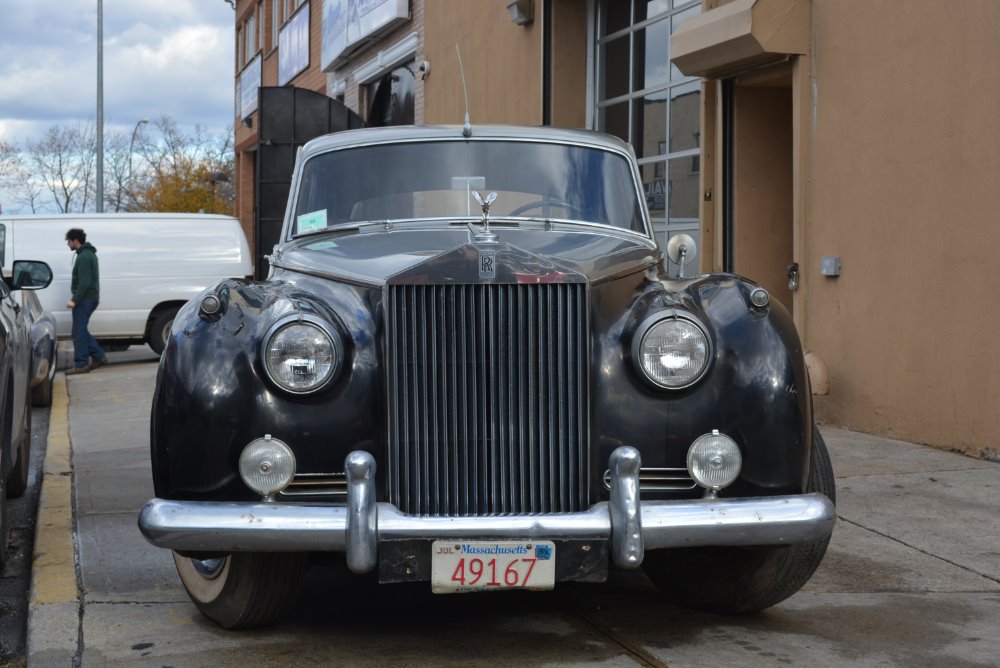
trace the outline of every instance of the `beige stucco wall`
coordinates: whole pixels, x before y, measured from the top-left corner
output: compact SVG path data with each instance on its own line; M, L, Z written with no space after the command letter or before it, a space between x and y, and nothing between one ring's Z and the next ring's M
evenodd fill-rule
M978 453L1000 451L1000 147L1000 1L983 0L943 3L936 0L814 0L812 4L812 73L810 142L803 267L808 286L804 325L805 346L819 354L829 366L830 396L816 397L817 416L825 423ZM827 279L818 274L822 255L839 255L843 275Z
M468 91L469 112L472 124L499 123L540 124L542 119L541 3L536 3L534 22L524 27L508 21L505 0L465 0L461 2L427 2L424 9L424 37L425 57L431 64L431 73L424 81L424 122L428 124L462 124L465 110L463 90L455 44L459 45Z

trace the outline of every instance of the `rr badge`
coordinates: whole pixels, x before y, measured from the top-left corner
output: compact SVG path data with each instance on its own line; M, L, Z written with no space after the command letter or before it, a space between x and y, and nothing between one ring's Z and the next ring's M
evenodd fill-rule
M479 249L479 275L480 279L492 279L496 278L496 250L492 249Z

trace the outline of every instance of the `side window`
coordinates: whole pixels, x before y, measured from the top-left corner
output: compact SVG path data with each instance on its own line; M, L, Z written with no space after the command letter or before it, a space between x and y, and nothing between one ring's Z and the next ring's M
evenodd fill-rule
M5 259L6 233L6 226L0 223L0 268L6 265Z

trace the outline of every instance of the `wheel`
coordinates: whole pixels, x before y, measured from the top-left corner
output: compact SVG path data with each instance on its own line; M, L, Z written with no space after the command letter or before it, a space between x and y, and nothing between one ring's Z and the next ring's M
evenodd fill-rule
M11 498L20 498L27 489L30 463L31 429L31 411L30 402L26 400L23 422L23 427L20 440L12 450L16 457L14 464L8 474L6 482L6 497Z
M179 309L177 308L169 308L158 313L151 323L149 337L149 346L158 354L162 354L168 342L173 321Z
M795 593L807 582L821 562L829 543L829 537L818 541L785 546L749 547L709 547L650 551L644 560L643 567L649 577L670 600L689 607L719 614L733 615L754 613L775 605ZM818 430L814 429L813 454L808 492L821 492L835 503L835 485L832 468L825 443Z
M560 208L570 213L574 214L579 218L584 218L583 211L577 207L561 200L547 198L527 203L516 208L506 215L513 216L517 216L533 209L546 208Z
M0 477L0 573L1 575L7 562L9 532L8 525L8 502L6 498L6 492L4 482Z
M185 589L200 612L224 628L231 629L255 628L276 622L290 611L297 599L303 576L308 566L308 555L303 553L233 553L220 558L201 560L186 557L174 552L174 561Z
M0 572L1 574L7 561L8 545L8 506L6 484L4 477L0 475ZM10 397L6 403L6 409L2 417L0 430L0 464L2 464L5 453L9 451L7 446L12 436L12 410L13 402Z
M52 378L46 378L43 382L31 390L31 402L32 406L43 407L51 406L53 389L53 382Z

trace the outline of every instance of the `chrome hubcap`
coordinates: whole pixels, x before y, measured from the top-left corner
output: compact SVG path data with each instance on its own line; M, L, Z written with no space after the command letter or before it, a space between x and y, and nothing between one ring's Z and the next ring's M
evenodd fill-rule
M190 560L196 572L203 577L210 580L219 576L225 565L226 557L217 558L202 560L192 559Z

